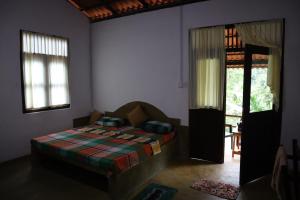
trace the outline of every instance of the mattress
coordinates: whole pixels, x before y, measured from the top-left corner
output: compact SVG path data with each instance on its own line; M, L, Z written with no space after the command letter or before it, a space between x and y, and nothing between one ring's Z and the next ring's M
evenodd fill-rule
M92 125L83 127L67 130L38 137L31 139L31 145L38 151L43 152L60 157L60 158L92 167L104 171L106 176L110 176L115 173L121 173L126 171L144 161L151 156L159 154L161 150L160 147L166 144L174 138L175 134L174 132L170 132L163 134L150 133L138 128L134 128L130 126L116 127L106 127L98 125Z

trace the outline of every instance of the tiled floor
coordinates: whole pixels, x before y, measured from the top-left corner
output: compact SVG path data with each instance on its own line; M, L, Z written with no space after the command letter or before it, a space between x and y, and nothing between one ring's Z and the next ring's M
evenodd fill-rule
M71 177L57 173L52 170L43 167L37 168L31 168L30 157L25 157L0 165L0 200L13 200L17 199L24 200L82 200L105 200L109 199L107 194L101 190L76 180ZM206 178L223 181L234 184L238 184L238 177L237 173L239 168L239 162L232 162L227 160L224 164L218 164L206 163L202 161L190 160L189 161L179 162L173 164L166 169L160 172L148 182L154 182L179 189L174 200L193 199L191 200L203 199L212 200L221 198L216 197L191 189L190 184L199 178ZM276 199L270 188L268 179L263 179L251 183L242 188L238 200L267 200Z
M175 188L179 190L175 197L175 200L194 199L192 200L204 199L211 200L220 199L220 198L201 192L191 189L190 186L194 181L200 178L205 178L207 179L225 182L225 183L238 184L238 176L235 174L237 165L234 163L226 162L223 164L219 164L205 163L201 161L192 160L182 163L178 163L171 166L152 179L151 181L165 185ZM244 186L241 190L238 200L262 200L277 199L273 192L269 186L269 178L264 178L251 183Z

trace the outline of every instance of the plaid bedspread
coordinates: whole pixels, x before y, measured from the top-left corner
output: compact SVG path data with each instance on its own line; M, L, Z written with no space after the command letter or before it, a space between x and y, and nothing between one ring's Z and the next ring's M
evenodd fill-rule
M95 167L105 171L107 176L108 176L114 173L120 173L126 171L153 155L151 143L158 141L161 146L171 140L174 136L174 132L162 135L146 132L142 130L131 127L122 127L118 128L114 127L105 127L97 125L93 125L77 129L73 129L34 138L31 140L31 144L40 151L49 152L58 156Z

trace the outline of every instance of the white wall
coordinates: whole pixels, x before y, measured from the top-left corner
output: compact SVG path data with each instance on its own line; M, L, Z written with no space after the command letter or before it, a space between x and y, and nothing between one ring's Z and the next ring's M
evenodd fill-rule
M30 153L30 139L35 136L72 127L72 118L84 116L91 110L90 53L90 38L89 23L86 17L84 16L64 0L11 0L1 2L0 11L0 162L15 158ZM22 114L21 78L20 71L20 29L58 35L66 37L70 39L70 80L71 108L67 109L28 114Z
M283 143L290 144L292 138L300 138L300 62L298 57L300 42L300 23L299 0L255 0L249 1L225 0L212 0L182 6L182 26L180 22L180 7L172 8L135 15L92 24L91 30L92 40L93 103L95 108L101 111L112 111L128 101L139 100L150 102L160 108L169 116L181 118L184 124L188 124L188 89L186 85L188 78L188 30L192 28L252 21L282 18L286 18L284 89L282 139ZM182 62L185 88L178 88L180 62ZM183 36L181 42L180 32ZM182 44L183 49L179 48Z
M103 22L99 23L93 24L91 29L93 77L93 103L95 108L104 111L111 111L128 102L135 100L142 100L159 106L165 112L172 116L177 116L185 111L183 104L185 100L184 90L178 88L178 78L180 62L180 43L179 8L173 8L154 12L150 12Z

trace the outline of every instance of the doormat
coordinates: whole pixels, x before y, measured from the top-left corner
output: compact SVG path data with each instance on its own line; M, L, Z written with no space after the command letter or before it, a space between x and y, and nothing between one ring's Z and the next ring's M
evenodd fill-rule
M169 200L173 199L174 196L177 191L177 189L172 188L165 186L153 183L151 183L138 194L133 200Z
M236 200L239 194L239 187L233 185L215 181L213 181L205 179L200 179L192 184L191 188L204 192L205 192L212 195L217 196L221 198L233 200Z

